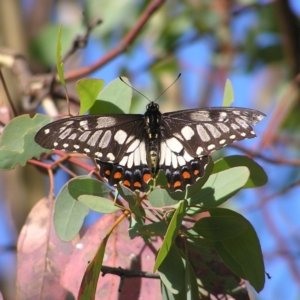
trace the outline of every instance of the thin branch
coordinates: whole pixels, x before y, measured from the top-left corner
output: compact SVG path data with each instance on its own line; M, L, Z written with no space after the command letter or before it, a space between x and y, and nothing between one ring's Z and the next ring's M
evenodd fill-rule
M10 93L9 92L6 84L5 81L1 68L0 69L0 81L2 82L5 93L11 108L15 117L18 115L17 111L13 102L10 96Z
M124 269L120 267L119 268L115 268L106 266L102 266L101 270L102 272L102 276L104 276L107 274L112 274L117 275L121 277L125 277L129 278L136 277L151 278L158 279L160 278L158 274L150 273L151 272L146 272L131 270Z
M148 21L157 9L164 4L165 0L152 0L146 8L139 19L136 24L120 42L117 46L105 55L100 59L91 65L84 67L74 71L69 72L65 74L65 80L68 81L77 79L87 75L87 74L91 73L96 70L103 66L122 53L125 52L138 36L144 26Z

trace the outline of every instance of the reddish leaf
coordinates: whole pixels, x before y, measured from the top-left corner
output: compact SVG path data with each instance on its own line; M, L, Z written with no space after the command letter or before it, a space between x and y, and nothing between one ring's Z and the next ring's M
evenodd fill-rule
M132 240L128 237L128 225L127 220L118 225L109 238L104 256L103 265L112 267L152 272L157 250L161 244L161 240L155 241L149 245L145 244L142 238L138 237ZM66 287L75 295L77 295L80 287L81 281L88 264L93 258L102 241L113 225L119 213L109 214L104 216L91 226L77 245L76 249L71 257L62 277L62 284ZM122 288L121 294L124 299L136 299L140 298L147 299L161 299L160 282L158 279L139 278L125 278L124 284ZM100 276L97 288L96 299L119 299L120 295L118 291L120 279L117 275L107 274L103 277Z
M31 211L24 226L21 231L18 242L17 285L17 299L28 299L32 300L39 299L64 299L67 293L60 283L60 275L77 241L67 243L60 240L56 235L53 227L52 218L52 199L41 199L34 207Z

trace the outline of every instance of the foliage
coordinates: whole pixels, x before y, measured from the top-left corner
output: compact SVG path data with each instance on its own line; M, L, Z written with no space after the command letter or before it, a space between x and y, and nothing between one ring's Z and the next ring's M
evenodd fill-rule
M116 214L122 216L130 215L131 221L128 228L131 239L142 237L145 242L151 243L154 238L163 239L154 262L154 273L157 269L161 280L163 296L172 292L174 299L182 299L183 295L194 299L200 287L203 296L207 293L215 295L220 294L220 290L216 290L212 287L214 283L201 275L195 275L208 267L201 266L189 258L196 252L201 257L202 250L206 251L210 249L218 259L220 264L225 264L222 268L228 268L229 274L249 281L252 286L259 292L264 286L264 266L260 245L255 231L251 224L241 215L231 210L218 207L243 188L257 187L266 183L266 176L262 168L249 158L241 156L232 156L218 160L215 164L211 162L207 168L205 177L200 179L193 187L188 188L186 193L170 193L167 188L161 188L166 182L163 173L159 174L157 181L149 183L149 191L145 194L135 193L119 184L113 202L110 195L113 190L90 176L80 176L69 181L62 189L55 201L54 214L54 227L58 236L65 242L69 242L78 236L84 220L90 209L106 214ZM84 276L78 298L83 299L88 296L91 300L95 295L96 286L101 268L108 239L114 228L121 225L115 224L104 239L95 257L89 265ZM36 132L41 126L50 120L46 117L38 115L33 119L26 119L28 124L34 121L38 123L35 127L27 126L21 133L18 127L19 118L14 119L6 128L1 141L2 145L9 145L9 137L13 136L17 140L33 138L32 131ZM124 104L124 99L128 99L128 92L117 80L112 82L100 94L101 104L97 105L101 111L112 105L120 107ZM36 146L38 153L34 152L32 147L27 147L25 143L19 150L27 157L35 156L39 157L45 150ZM87 90L93 91L94 80L85 80L83 84L76 84L80 96ZM223 294L232 294L239 284L238 280L234 286L225 283L222 288ZM93 111L97 113L95 105L83 103L91 101L89 96L80 97L81 107L92 107ZM9 168L20 162L18 157L13 156L14 149L10 149L12 163L2 168ZM203 263L207 262L203 256ZM108 95L117 95L112 98Z

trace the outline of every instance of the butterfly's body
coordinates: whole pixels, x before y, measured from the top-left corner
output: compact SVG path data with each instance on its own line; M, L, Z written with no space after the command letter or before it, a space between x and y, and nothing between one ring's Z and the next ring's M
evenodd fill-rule
M198 178L203 177L208 160L208 155L217 150L233 142L256 136L251 127L261 120L265 115L255 110L240 108L227 108L223 107L183 110L161 114L158 104L150 102L144 115L133 114L115 115L96 115L73 117L56 121L45 126L36 134L35 141L43 147L49 149L57 149L83 153L95 159L100 168L100 173L102 177L106 178L111 185L115 185L121 181L126 186L133 190L137 189L146 192L148 180L156 176L160 170L165 171L170 191L184 190L187 185L193 185Z

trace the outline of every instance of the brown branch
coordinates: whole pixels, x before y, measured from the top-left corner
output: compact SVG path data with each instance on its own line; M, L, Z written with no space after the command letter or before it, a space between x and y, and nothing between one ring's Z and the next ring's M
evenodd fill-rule
M71 71L65 74L65 80L69 81L72 80L78 79L98 69L106 64L119 55L127 50L128 48L134 41L144 26L157 9L162 6L165 0L152 0L146 8L139 19L136 24L120 42L117 46L97 61L89 66L83 67L74 71Z

